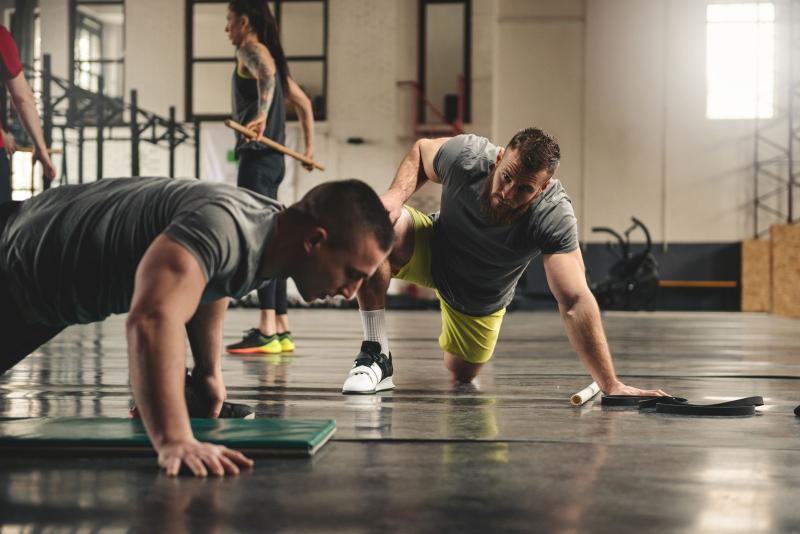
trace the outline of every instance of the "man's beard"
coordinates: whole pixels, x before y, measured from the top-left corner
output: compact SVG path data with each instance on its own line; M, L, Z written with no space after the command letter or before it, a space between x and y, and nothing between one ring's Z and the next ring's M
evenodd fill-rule
M494 226L510 225L521 217L528 209L532 203L527 204L514 209L501 205L497 207L493 207L491 203L491 188L493 177L493 173L487 179L480 196L481 213L487 223Z

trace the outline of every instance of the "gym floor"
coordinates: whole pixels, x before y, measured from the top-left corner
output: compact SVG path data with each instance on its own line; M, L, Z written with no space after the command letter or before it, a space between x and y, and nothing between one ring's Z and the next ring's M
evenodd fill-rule
M398 389L375 396L341 396L340 387L360 342L358 312L334 310L292 310L291 319L300 347L293 357L224 357L224 370L230 399L257 405L257 417L334 418L339 426L333 440L311 459L259 458L253 471L231 479L169 478L160 473L153 458L0 458L0 523L3 533L44 529L231 532L236 530L474 532L684 531L733 532L800 531L797 497L800 493L800 421L791 410L800 402L798 321L773 316L738 313L607 313L604 318L619 374L632 386L655 386L702 404L760 394L766 403L756 416L727 418L687 417L604 408L596 400L578 409L569 405L569 395L591 382L570 347L557 313L516 312L507 315L495 358L480 376L478 387L456 388L449 383L436 341L439 330L438 312L395 312L388 314ZM122 316L103 323L72 327L0 378L0 417L47 416L126 416L130 396ZM233 340L257 318L254 310L232 309L226 319L226 337Z

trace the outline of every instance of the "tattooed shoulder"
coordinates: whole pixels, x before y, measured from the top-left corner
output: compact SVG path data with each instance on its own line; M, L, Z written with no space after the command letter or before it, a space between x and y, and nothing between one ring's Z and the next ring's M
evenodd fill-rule
M247 43L237 50L237 57L241 62L251 73L255 77L272 76L272 69L269 64L268 60L266 47L260 43Z

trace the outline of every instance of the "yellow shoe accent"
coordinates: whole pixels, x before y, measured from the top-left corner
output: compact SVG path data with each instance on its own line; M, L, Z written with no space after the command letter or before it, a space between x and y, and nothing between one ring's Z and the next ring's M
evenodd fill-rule
M281 343L283 352L293 352L295 349L295 344L291 335L291 331L285 331L285 332L277 334L278 338Z
M277 336L271 336L269 342L261 346L259 349L260 352L268 354L278 354L283 352L282 344Z

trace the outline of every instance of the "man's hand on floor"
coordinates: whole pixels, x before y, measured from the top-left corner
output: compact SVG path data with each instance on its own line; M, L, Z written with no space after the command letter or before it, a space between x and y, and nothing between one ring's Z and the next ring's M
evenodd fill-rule
M158 462L160 467L164 468L168 476L177 476L182 465L186 465L196 477L206 477L209 473L216 476L238 475L242 468L251 468L255 462L238 451L219 445L204 443L193 439L163 444L158 450Z
M660 389L640 389L632 386L628 386L619 381L607 390L602 391L607 395L623 395L646 396L671 396Z

